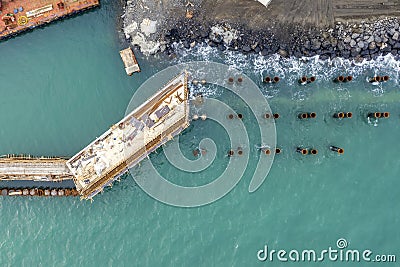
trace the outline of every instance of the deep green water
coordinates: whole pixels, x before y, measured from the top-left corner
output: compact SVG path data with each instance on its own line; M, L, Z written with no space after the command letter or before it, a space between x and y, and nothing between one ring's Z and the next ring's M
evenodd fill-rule
M200 208L176 208L157 202L141 190L129 175L90 203L71 198L38 199L34 198L0 198L0 263L7 266L67 265L76 266L365 266L381 264L335 262L305 263L261 262L257 260L257 252L267 243L270 249L314 249L318 251L336 246L338 238L346 238L350 249L370 249L376 254L394 254L399 258L400 237L398 227L400 222L399 203L400 188L399 139L400 134L399 65L379 62L358 67L345 63L337 67L324 63L292 63L271 58L265 61L249 57L214 54L201 49L183 53L174 61L160 64L165 58L139 58L142 72L131 77L125 75L118 51L125 46L119 39L117 19L121 14L119 7L110 1L102 1L101 8L0 43L1 114L0 119L0 154L17 153L70 156L85 146L123 116L131 97L140 84L166 65L192 59L212 59L236 65L258 82L274 111L282 114L277 123L278 146L283 149L283 154L277 156L269 176L259 190L249 195L247 190L258 155L253 147L248 170L235 189L219 201ZM196 121L180 137L183 152L190 158L192 150L204 136L213 138L221 149L212 168L196 176L177 171L166 163L161 150L150 158L162 172L176 182L191 185L209 182L228 160L223 154L229 149L224 131L211 121ZM248 108L221 89L202 88L204 93L223 99L244 115L251 141L257 145L257 130ZM365 112L378 110L391 112L391 119L380 121L377 127L366 124ZM364 80L373 73L390 73L392 79L378 90ZM322 77L312 86L300 87L294 81L306 72ZM281 75L282 81L277 87L269 87L259 83L261 74ZM317 156L302 157L293 152L297 145L313 146L320 150ZM353 74L355 81L344 85L333 84L329 78L344 72ZM329 116L337 110L352 110L354 119L338 122ZM315 111L319 115L315 121L302 122L295 118L300 111ZM340 157L329 152L327 146L332 144L345 147L345 154ZM134 175L147 172L139 167ZM387 263L383 266L398 266L398 263Z

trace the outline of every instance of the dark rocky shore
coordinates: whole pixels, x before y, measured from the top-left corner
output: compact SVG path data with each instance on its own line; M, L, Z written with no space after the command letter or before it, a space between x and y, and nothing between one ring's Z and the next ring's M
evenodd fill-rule
M384 19L372 23L350 24L339 23L332 28L328 28L318 31L300 29L294 30L291 34L291 38L282 39L276 36L272 33L269 34L264 31L258 31L247 29L242 25L232 28L232 26L222 24L221 27L224 31L237 31L237 38L228 43L223 39L224 32L221 34L215 33L210 29L214 26L188 22L170 30L165 35L167 53L173 53L172 43L181 41L184 47L189 48L195 44L201 43L205 43L212 47L216 47L221 50L227 49L240 51L244 53L259 53L262 55L266 55L278 53L283 57L288 57L292 56L299 57L320 55L320 59L325 59L338 57L371 59L381 55L385 55L390 53L396 56L400 56L400 31L398 19Z
M366 11L361 10L357 16L350 12L347 18L344 10L336 10L340 16L335 16L334 10L327 14L333 7L315 6L310 2L315 11L313 16L307 13L301 14L307 10L307 6L303 7L298 10L285 11L286 4L278 0L273 0L267 8L256 1L250 0L241 0L217 1L200 0L189 2L185 1L173 2L164 0L160 2L156 1L127 1L128 6L124 20L126 37L133 40L138 33L141 38L131 43L144 46L150 42L152 51L143 51L152 53L162 51L168 54L174 54L174 43L181 42L186 49L202 43L223 50L229 49L246 53L257 53L264 55L279 53L283 57L298 57L319 55L321 59L325 59L338 57L362 59L372 59L380 55L390 54L400 57L400 21L397 15L397 5L386 7L377 6L377 11L373 12L374 16L361 13ZM151 33L142 34L138 25L136 31L130 32L126 30L132 22L138 24L145 18L149 18L157 25L157 29ZM389 15L388 8L394 11ZM299 1L305 4L309 1Z

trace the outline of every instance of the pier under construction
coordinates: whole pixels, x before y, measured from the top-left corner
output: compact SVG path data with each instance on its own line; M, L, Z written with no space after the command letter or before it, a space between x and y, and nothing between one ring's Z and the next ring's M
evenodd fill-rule
M189 126L189 113L187 79L187 73L182 73L170 81L160 90L144 103L126 116L102 135L66 162L67 165L74 177L74 182L78 191L81 195L83 199L90 199L104 189L104 187L109 185L116 179L138 163L156 149L180 133Z
M70 159L60 158L52 158L8 155L0 158L0 180L53 182L67 180L73 180L77 191L83 199L90 199L100 192L107 186L138 163L156 149L180 133L189 126L189 113L187 79L187 73L185 72L174 78L145 102L130 113ZM29 195L26 190L9 191L14 195ZM37 189L35 195L53 196L53 194L40 193ZM69 195L77 195L72 193Z
M56 182L73 179L72 173L70 171L67 167L65 158L34 157L28 156L7 155L0 158L0 180L12 180L16 181L20 180L25 181Z

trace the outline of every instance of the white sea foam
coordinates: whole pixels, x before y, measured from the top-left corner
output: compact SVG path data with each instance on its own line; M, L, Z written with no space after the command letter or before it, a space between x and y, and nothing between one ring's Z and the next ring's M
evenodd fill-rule
M317 76L317 81L330 81L340 75L352 75L356 80L359 76L367 79L376 75L389 75L391 78L390 82L397 86L400 73L400 61L396 60L391 54L384 56L380 56L373 60L361 62L354 60L339 58L324 60L320 60L319 56L298 58L282 58L277 54L266 56L262 56L258 54L244 54L240 52L227 50L222 52L215 48L199 45L190 49L186 49L179 43L173 44L177 54L177 63L193 60L215 61L227 64L239 69L253 78L261 86L264 76L279 76L289 86L297 85L298 78L304 75L309 76ZM376 96L384 95L385 91L381 83L376 86L366 86L371 93ZM293 98L297 100L305 100L307 96L304 91L299 91L294 93ZM266 97L274 97L278 92L272 88L266 93Z

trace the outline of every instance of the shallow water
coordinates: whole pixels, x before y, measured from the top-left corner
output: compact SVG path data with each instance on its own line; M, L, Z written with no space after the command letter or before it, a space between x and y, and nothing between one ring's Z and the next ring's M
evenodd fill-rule
M346 238L351 249L370 249L376 254L396 254L400 243L398 228L400 217L397 208L400 192L398 149L398 137L400 133L399 76L399 63L388 58L361 65L340 61L322 63L315 59L306 63L299 60L283 60L273 56L267 59L230 53L221 54L207 48L197 48L190 51L180 50L178 58L171 62L160 56L155 58L137 57L143 71L130 77L125 75L118 51L126 45L119 40L116 19L120 14L119 7L110 1L102 1L101 8L0 43L2 63L0 70L1 87L0 154L14 153L71 156L122 117L133 93L149 77L167 65L184 61L209 59L234 65L254 79L268 100L273 111L282 115L276 123L278 143L284 153L276 156L271 172L259 190L251 194L247 191L259 152L252 147L248 170L234 190L215 203L199 208L176 208L157 202L141 190L129 176L96 198L93 203L72 199L1 198L0 262L10 265L57 265L212 266L310 266L310 263L258 262L256 253L267 244L272 249L324 249L335 246L338 238ZM180 137L182 150L190 159L192 150L204 136L213 138L220 148L216 160L209 169L198 175L189 175L175 169L166 162L161 149L151 156L152 163L174 182L189 185L203 184L212 180L212 175L221 171L229 159L223 155L229 147L225 132L211 121L196 121ZM258 144L256 126L248 108L232 99L232 108L244 114L252 144ZM365 113L377 109L391 112L391 117L375 126L366 122ZM371 86L364 78L376 74L390 74L393 79L379 87ZM222 90L207 87L193 89L219 99L234 98ZM316 147L320 153L316 156L301 157L293 151L299 145ZM338 122L331 118L332 113L340 110L352 111L355 118ZM317 75L318 80L310 86L300 87L296 80L304 74ZM331 78L343 73L354 76L354 82L339 85L331 82ZM275 86L261 84L262 76L267 75L280 75L282 81ZM295 114L308 111L318 112L315 121L299 121ZM332 144L345 147L345 154L339 157L326 148ZM348 266L353 264L325 261L317 266ZM133 175L145 175L146 170L138 167ZM391 262L385 266L397 266Z

